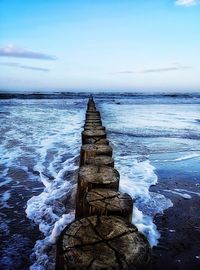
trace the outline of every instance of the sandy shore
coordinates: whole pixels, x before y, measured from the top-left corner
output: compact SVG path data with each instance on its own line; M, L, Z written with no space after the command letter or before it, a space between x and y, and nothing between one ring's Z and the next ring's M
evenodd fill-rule
M154 221L161 235L158 246L153 248L153 263L152 270L196 270L200 269L200 197L196 194L186 193L191 195L191 199L187 199L175 194L164 191L166 190L183 189L196 192L199 192L199 185L195 179L182 177L180 173L180 177L174 179L173 174L169 178L166 174L157 172L159 180L157 185L151 188L151 191L160 192L173 201L173 207L166 209L163 215L159 215L155 216Z

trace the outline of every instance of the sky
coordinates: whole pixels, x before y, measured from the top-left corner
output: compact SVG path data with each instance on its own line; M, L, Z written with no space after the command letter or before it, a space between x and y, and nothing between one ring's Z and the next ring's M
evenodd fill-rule
M170 92L196 92L200 90L200 1L196 0L56 0L0 0L0 90L17 91L114 91L149 92L163 91Z

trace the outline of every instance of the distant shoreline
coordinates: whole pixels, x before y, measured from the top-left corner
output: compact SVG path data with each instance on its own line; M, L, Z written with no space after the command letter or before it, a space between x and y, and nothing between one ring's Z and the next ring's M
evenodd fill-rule
M196 93L189 93L191 94L185 93L142 93L132 92L134 93L128 92L93 92L95 93L89 92L50 92L52 93L46 92L45 93L39 92L12 92L0 91L0 99L58 99L75 98L73 97L80 98L87 98L92 94L94 97L99 98L109 98L107 99L117 98L121 96L126 97L138 98L142 97L149 98L161 97L174 98L188 98L188 99L196 97L196 98L200 98L200 94L195 92Z

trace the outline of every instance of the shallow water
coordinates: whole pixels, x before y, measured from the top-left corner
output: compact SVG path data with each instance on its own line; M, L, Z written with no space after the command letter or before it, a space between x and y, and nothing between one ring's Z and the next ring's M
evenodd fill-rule
M71 99L41 100L0 100L0 110L1 114L0 123L1 127L0 140L1 144L0 183L0 228L2 240L0 266L4 269L26 269L31 265L31 269L53 269L55 253L54 244L62 228L74 218L73 190L76 186L76 171L78 167L78 158L81 142L81 128L83 124L87 100L80 97L75 96ZM103 122L107 129L109 138L114 151L115 166L121 174L120 190L128 192L134 200L133 222L148 238L152 246L157 244L160 235L153 221L155 215L174 205L167 196L169 192L189 199L193 196L198 196L199 188L189 190L168 190L161 193L148 191L151 185L156 185L158 180L156 172L165 164L167 174L179 165L187 171L187 160L192 164L190 173L197 176L197 183L199 182L197 165L200 155L199 139L200 135L200 107L198 98L173 97L151 97L117 96L97 96L95 100L101 112Z
M145 98L139 101L134 99L129 99L127 103L120 100L116 100L114 105L112 102L106 101L101 105L103 116L104 124L109 127L109 137L114 146L115 164L121 175L120 189L130 194L135 201L133 213L133 223L147 236L150 243L153 246L157 244L160 236L155 224L153 223L153 219L156 214L162 214L165 209L173 206L172 201L166 196L166 192L158 193L149 191L150 186L154 185L158 182L156 170L166 162L166 168L170 164L174 164L174 168L178 173L181 160L186 161L191 159L189 167L192 175L199 171L194 162L194 167L190 166L194 159L200 160L200 149L199 144L200 132L200 128L198 120L200 115L200 108L199 104L185 104L185 99L180 99L174 103L172 100L165 97L164 99L159 98L160 104L157 104L157 98L155 104L153 99L145 103ZM167 191L185 198L190 199L192 195L189 191L184 193L173 190ZM188 163L181 164L183 170L188 171ZM170 175L170 169L165 172Z
M68 223L73 218L73 214L74 209L69 200L72 190L75 185L74 175L77 168L80 145L80 135L84 114L86 101L81 99L77 100L5 100L1 101L1 112L5 113L1 120L1 132L0 136L1 142L1 194L0 198L1 216L1 231L3 244L2 246L0 264L3 269L10 269L10 265L15 269L26 269L30 263L29 257L31 254L31 259L33 264L32 269L42 266L50 269L53 264L49 258L49 253L51 253L51 246L57 236L56 227L56 222L65 217L64 221ZM18 257L25 249L26 251L24 255L25 259ZM65 204L68 200L68 206L66 211ZM39 225L39 229L42 234L39 233L36 225ZM16 265L16 257L19 262ZM68 215L63 217L63 213Z

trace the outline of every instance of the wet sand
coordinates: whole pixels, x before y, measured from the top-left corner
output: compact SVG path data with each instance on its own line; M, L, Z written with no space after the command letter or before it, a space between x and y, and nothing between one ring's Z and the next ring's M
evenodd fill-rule
M200 192L199 182L196 176L191 172L186 174L177 170L173 170L168 174L163 170L157 171L158 179L158 184L150 189L152 191L159 192L163 194L173 202L173 206L164 211L164 214L156 215L154 221L161 235L158 245L153 248L153 261L152 270L196 270L200 269L200 196L187 192L183 192L191 195L192 199L187 199L175 194L164 191L166 190L183 189L195 192Z

